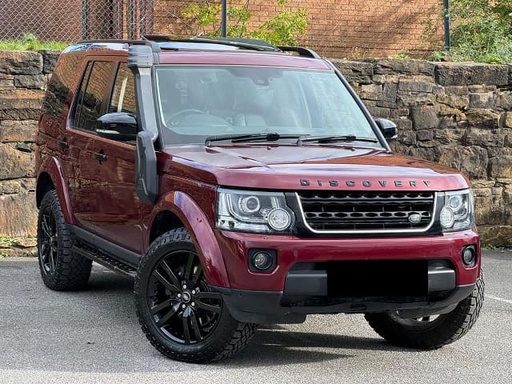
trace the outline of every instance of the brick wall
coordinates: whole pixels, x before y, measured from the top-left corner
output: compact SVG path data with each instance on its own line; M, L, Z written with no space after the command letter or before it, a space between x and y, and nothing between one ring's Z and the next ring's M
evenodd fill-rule
M306 34L301 39L300 43L316 50L324 56L333 57L348 57L357 58L395 55L401 53L405 50L416 55L423 55L428 48L428 43L421 37L427 20L441 14L442 2L438 0L390 0L386 1L376 0L289 0L290 9L296 10L302 8L307 10L309 23ZM181 9L198 1L155 0L154 25L154 32L180 36L191 32L180 19ZM251 13L253 26L262 23L278 13L279 8L274 1L264 0L249 0L249 9ZM232 5L246 1L233 0L227 2Z

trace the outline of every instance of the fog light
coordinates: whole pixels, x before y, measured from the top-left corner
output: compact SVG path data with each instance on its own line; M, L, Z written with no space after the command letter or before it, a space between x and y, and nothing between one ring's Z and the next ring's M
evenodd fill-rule
M276 253L274 250L258 249L252 249L249 253L249 261L250 259L249 268L251 271L260 272L271 272L275 268L276 262Z
M474 266L476 262L476 246L472 245L464 248L463 247L462 254L462 260L465 266Z

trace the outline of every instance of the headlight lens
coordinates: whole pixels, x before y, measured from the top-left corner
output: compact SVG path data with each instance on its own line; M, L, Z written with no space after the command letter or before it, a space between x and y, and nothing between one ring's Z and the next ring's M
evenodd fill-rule
M225 230L264 233L289 233L294 221L294 216L292 211L287 207L284 193L235 190L220 188L218 192L217 217L217 228Z
M469 229L474 225L474 203L472 194L470 190L462 190L464 191L446 192L445 195L445 203L440 213L440 222L444 232L455 231L459 231Z

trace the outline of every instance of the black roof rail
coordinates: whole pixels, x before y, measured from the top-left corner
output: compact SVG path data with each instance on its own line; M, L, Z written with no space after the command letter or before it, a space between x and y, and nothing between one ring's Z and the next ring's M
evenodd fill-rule
M301 56L318 59L319 58L321 58L316 52L310 49L302 47L288 46L278 46L279 49L285 52L295 52L299 54Z
M77 42L76 44L115 44L142 45L149 45L152 49L153 53L161 52L162 49L177 50L180 48L162 47L158 43L172 42L183 43L204 43L224 45L251 50L271 52L291 52L298 53L300 56L317 59L321 57L314 51L308 48L291 46L276 46L262 40L242 38L232 38L214 37L198 36L187 39L174 39L168 36L162 35L143 35L140 40L109 39L93 40L86 40Z
M191 43L205 43L223 45L231 46L245 49L261 51L281 52L281 50L275 46L267 42L262 40L242 38L230 38L216 37L198 36L187 39L174 39L168 36L160 35L144 35L143 39L159 43L168 42Z

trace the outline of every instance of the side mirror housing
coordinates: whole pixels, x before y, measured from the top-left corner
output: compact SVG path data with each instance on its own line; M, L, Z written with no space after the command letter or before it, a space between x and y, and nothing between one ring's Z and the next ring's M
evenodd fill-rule
M374 120L377 125L377 126L383 135L387 140L393 140L397 139L398 135L398 129L396 124L392 121L387 119L382 118L378 118Z
M96 132L99 136L113 140L120 141L132 141L136 139L138 130L138 124L135 116L129 113L123 112L112 112L104 115L98 118L100 125Z
M151 133L147 131L140 131L136 137L136 194L143 203L153 204L157 201L159 188L157 168L157 162L156 153Z

